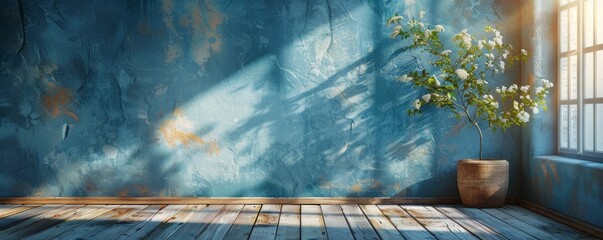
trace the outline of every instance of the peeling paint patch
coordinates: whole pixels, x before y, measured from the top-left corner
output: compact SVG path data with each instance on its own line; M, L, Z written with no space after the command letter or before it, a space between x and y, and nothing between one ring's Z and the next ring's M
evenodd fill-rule
M173 113L173 117L164 121L160 126L159 131L161 136L168 146L173 147L179 144L186 146L196 145L200 145L205 144L205 141L194 133L186 130L184 130L190 128L190 122L184 115L181 109L175 109Z
M218 27L223 23L223 16L214 5L212 1L203 1L203 6L200 5L192 6L190 11L191 19L190 26L193 31L192 47L191 52L195 61L199 66L203 66L209 59L212 53L220 52L222 47L222 37L218 32Z
M68 89L63 87L57 86L53 83L49 83L47 92L41 97L41 103L46 111L52 118L56 118L63 114L64 114L70 117L75 121L79 122L79 118L69 107L73 100L72 92Z
M355 193L361 193L363 189L362 185L360 183L356 183L358 184L354 184L351 188L351 191Z
M211 143L210 141L209 147L207 151L210 155L219 155L220 153L220 149L217 141L212 141Z

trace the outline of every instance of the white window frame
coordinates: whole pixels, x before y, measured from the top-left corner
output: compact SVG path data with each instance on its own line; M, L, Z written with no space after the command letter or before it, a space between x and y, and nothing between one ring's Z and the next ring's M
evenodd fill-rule
M603 51L603 42L597 45L597 24L598 18L603 18L603 16L593 12L593 42L591 46L585 48L584 29L585 16L584 9L586 1L593 1L594 9L597 9L595 4L603 4L603 0L565 0L566 4L560 5L563 0L559 0L557 13L558 19L558 44L557 48L558 98L558 138L557 142L559 155L564 155L581 158L603 161L603 149L597 149L597 134L598 128L603 128L603 119L596 119L598 104L603 105L603 96L597 96L597 61L603 61L603 58L598 60L596 56L598 51ZM586 137L585 130L586 122L584 109L587 104L592 104L593 108L593 150L589 151L585 150L585 145ZM593 61L592 73L593 79L593 98L584 98L585 90L584 76L586 68L584 63L586 54L592 53ZM570 8L577 8L577 24L576 49L571 49L571 12ZM577 117L576 121L577 127L577 147L573 148L571 140L573 135L571 130L572 122L570 117L572 104L577 106ZM572 99L571 72L571 56L576 56L577 68L577 74L576 99ZM566 51L562 51L561 37L562 21L561 15L564 10L567 15L567 28ZM566 92L566 99L563 99L561 61L562 57L566 59L567 68L566 77L567 81ZM563 131L564 125L562 110L563 106L567 106L567 112L566 116L567 126L567 138L563 139L564 137ZM564 147L563 140L568 141L566 147ZM599 70L599 74L603 74L603 70Z

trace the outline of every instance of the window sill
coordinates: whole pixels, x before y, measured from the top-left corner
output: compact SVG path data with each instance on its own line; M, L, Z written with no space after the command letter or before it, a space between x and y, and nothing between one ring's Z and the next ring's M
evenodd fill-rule
M571 157L556 155L547 155L545 156L536 156L532 159L539 161L537 160L545 160L552 161L560 163L573 165L585 167L590 168L598 169L603 171L603 162L600 162L596 160L582 159Z

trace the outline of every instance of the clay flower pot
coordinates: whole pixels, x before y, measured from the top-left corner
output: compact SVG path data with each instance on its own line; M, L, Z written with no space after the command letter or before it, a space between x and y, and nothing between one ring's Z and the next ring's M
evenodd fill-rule
M508 188L509 176L509 163L505 160L480 160L466 159L458 161L457 166L457 181L460 194L463 205L467 207L486 208L491 208L502 207L506 198Z

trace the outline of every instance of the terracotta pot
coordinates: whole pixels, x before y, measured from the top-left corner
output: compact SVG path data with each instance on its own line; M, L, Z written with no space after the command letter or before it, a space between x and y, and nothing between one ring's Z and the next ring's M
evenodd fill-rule
M458 186L463 205L467 207L488 208L501 207L504 203L507 194L509 178L509 163L505 160L477 160L468 159L458 161L457 166L457 178Z

